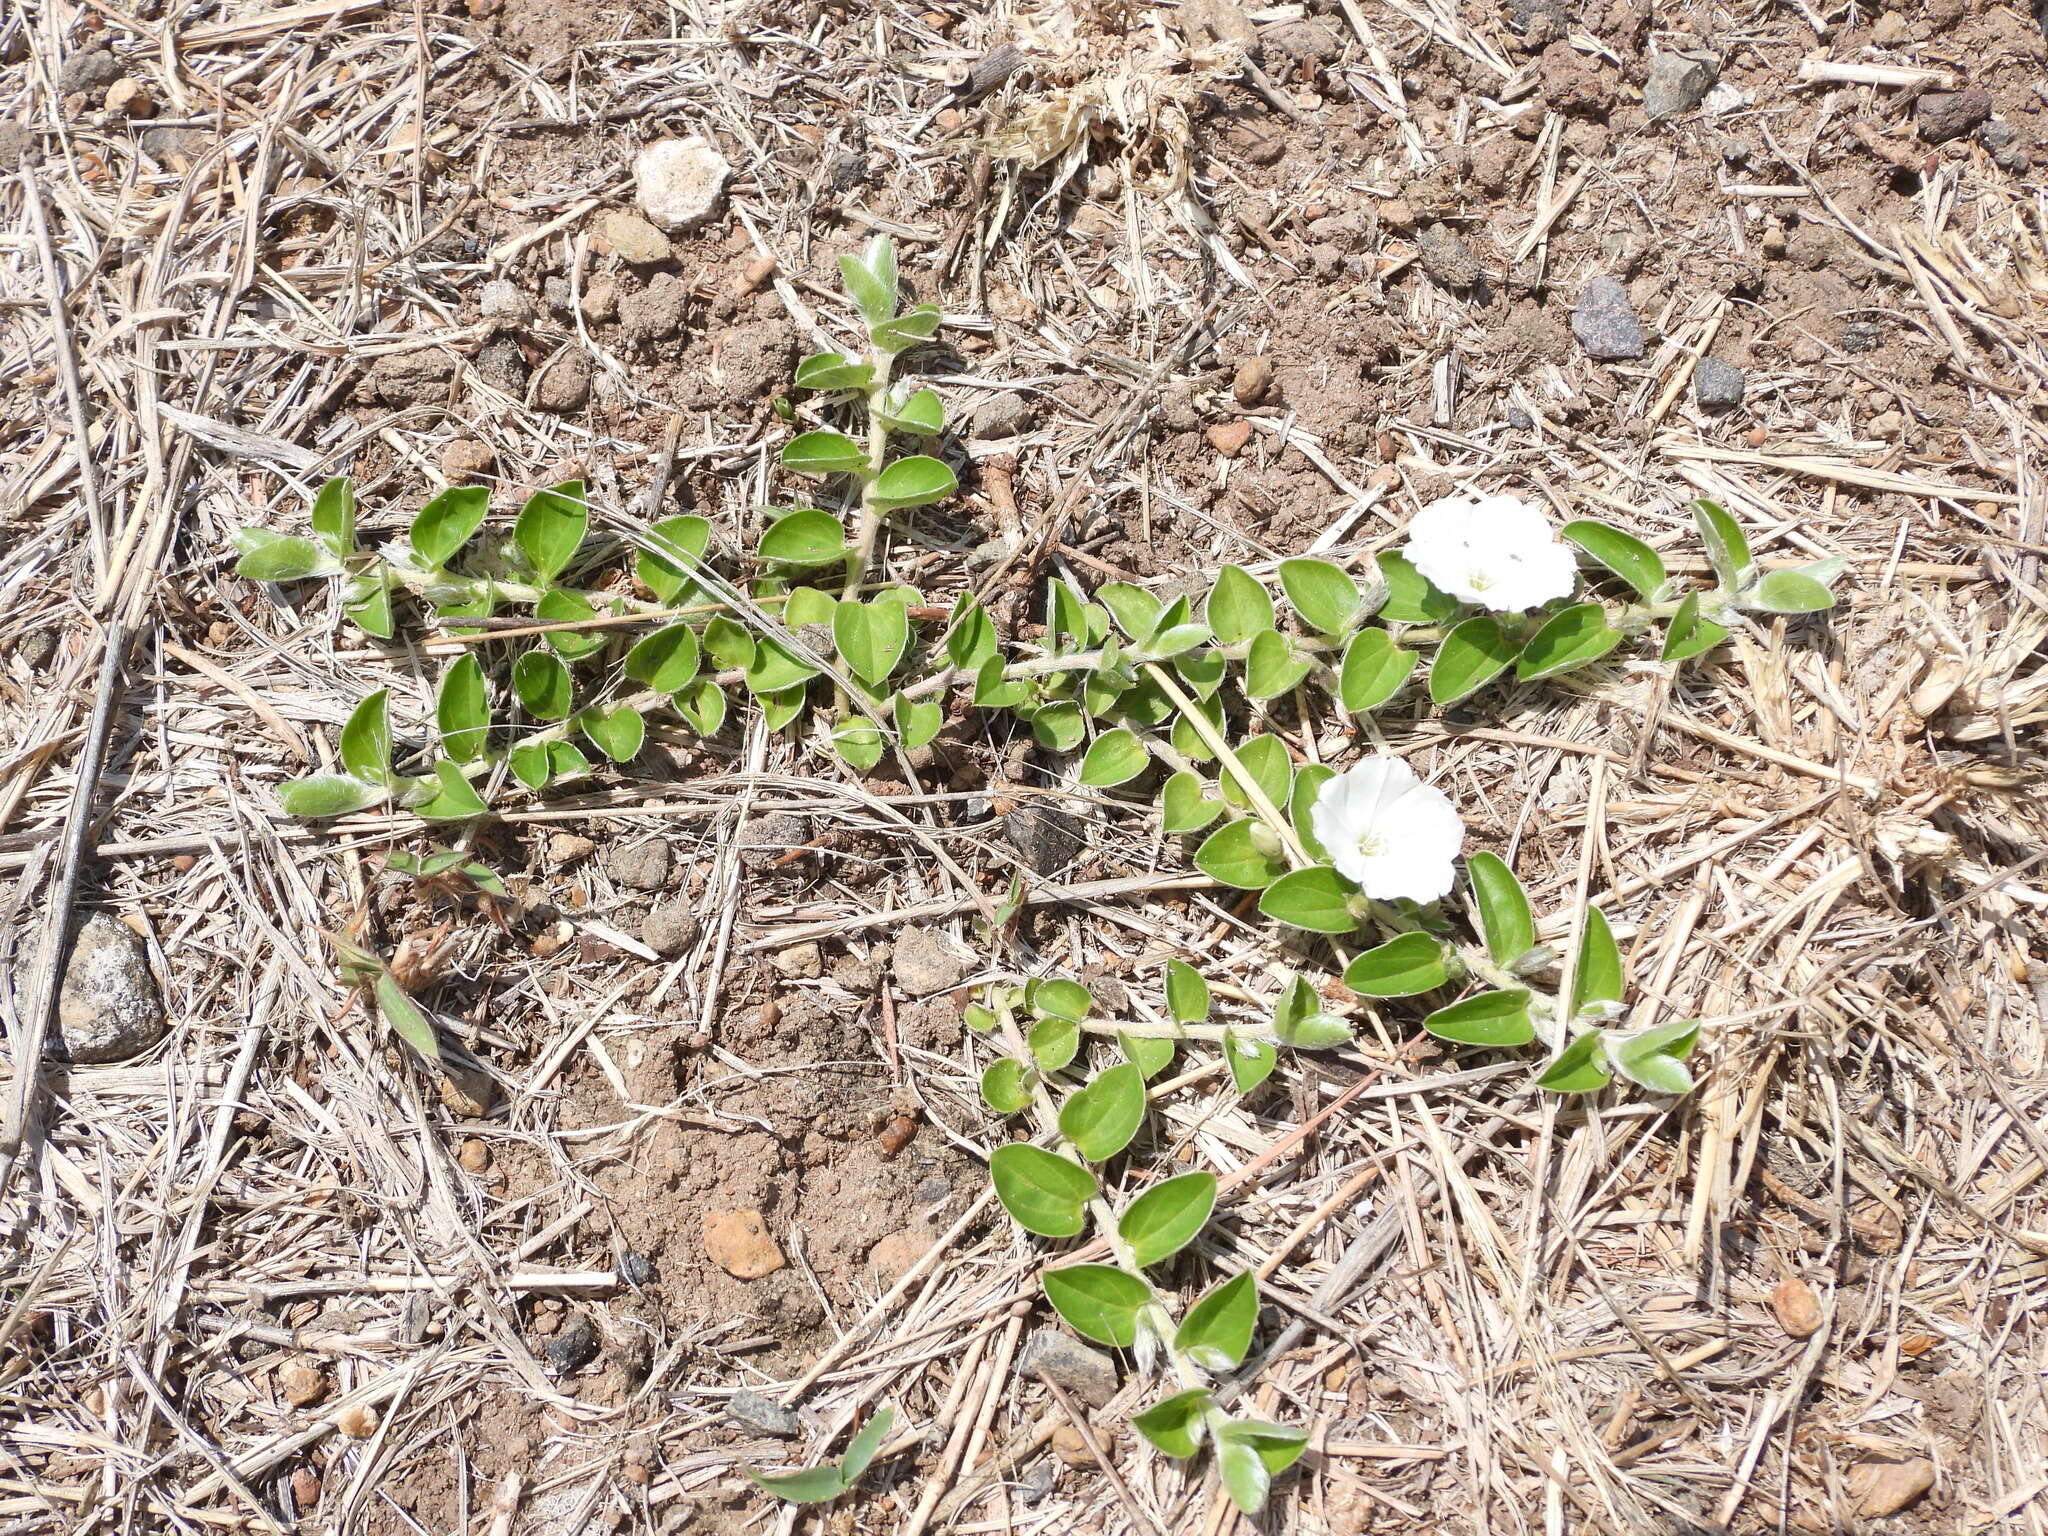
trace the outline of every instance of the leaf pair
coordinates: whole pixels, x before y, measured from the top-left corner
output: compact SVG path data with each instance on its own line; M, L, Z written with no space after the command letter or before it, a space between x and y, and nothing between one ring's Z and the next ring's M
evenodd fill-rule
M845 1453L838 1462L788 1473L768 1474L746 1467L747 1475L761 1488L793 1504L825 1503L837 1498L853 1487L880 1450L893 1423L893 1410L884 1406L849 1442Z

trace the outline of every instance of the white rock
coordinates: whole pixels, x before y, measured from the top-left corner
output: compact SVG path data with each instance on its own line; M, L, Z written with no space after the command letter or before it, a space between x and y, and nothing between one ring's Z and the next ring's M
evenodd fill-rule
M636 199L644 215L659 228L673 233L693 229L714 215L722 204L724 186L733 168L713 144L703 137L657 141L641 150L635 165Z
M531 320L534 312L531 300L512 282L505 279L498 279L484 285L480 298L480 313L484 319L506 326L523 326Z
M111 1062L135 1056L160 1041L166 1030L165 1014L141 938L111 914L95 913L82 925L63 973L56 1024L63 1051L73 1063Z

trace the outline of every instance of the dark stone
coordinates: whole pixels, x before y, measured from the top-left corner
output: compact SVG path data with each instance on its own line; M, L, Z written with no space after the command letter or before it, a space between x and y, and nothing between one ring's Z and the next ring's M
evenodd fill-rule
M1034 801L1019 805L1003 818L1004 834L1026 866L1041 876L1052 876L1072 863L1084 845L1081 823L1072 813L1056 805Z
M1929 92L1920 98L1917 107L1917 130L1922 138L1932 144L1940 144L1964 135L1988 119L1993 109L1993 101L1989 92L1978 87L1952 92Z
M643 1288L654 1283L658 1277L657 1269L651 1261L636 1251L628 1249L621 1256L618 1262L618 1273L623 1281L636 1288Z
M1880 345L1884 336L1884 328L1879 322L1868 320L1852 321L1844 326L1838 343L1844 352L1861 353L1872 351Z
M791 814L777 812L754 817L742 828L739 839L740 855L743 867L750 872L761 873L775 868L784 853L803 846L810 838L807 822Z
M1472 248L1446 225L1439 223L1426 228L1418 239L1417 246L1420 263L1431 278L1445 288L1460 290L1471 287L1482 279L1484 268Z
M1021 1357L1019 1370L1028 1379L1041 1371L1066 1391L1097 1408L1106 1405L1118 1388L1116 1365L1109 1356L1053 1328L1040 1328L1032 1334Z
M523 395L529 372L524 352L517 342L507 337L500 337L479 350L474 364L479 377L487 384L503 393L517 397Z
M777 1438L796 1439L802 1435L802 1424L795 1413L761 1394L750 1391L739 1391L728 1402L726 1411L728 1419L741 1427Z
M1644 85L1644 107L1647 118L1654 121L1691 111L1699 106L1718 78L1719 62L1706 54L1660 53L1650 63Z
M1699 405L1706 410L1726 410L1742 405L1746 391L1746 375L1742 370L1717 358L1705 357L1696 366L1693 377L1695 397Z
M1505 416L1509 426L1517 430L1528 430L1534 427L1534 419L1529 412L1518 405L1510 405Z
M2021 145L2022 134L2018 125L2009 122L1987 121L1978 128L1978 136L1997 165L2009 171L2021 173L2030 168L2032 158Z
M64 64L57 75L57 89L60 96L69 95L75 92L95 90L110 84L121 75L120 65L110 50L99 48L74 54Z
M1632 307L1626 288L1616 277L1604 276L1593 279L1583 290L1570 322L1573 333L1589 356L1603 360L1635 359L1643 356L1646 344L1643 328Z
M578 1315L567 1322L549 1342L545 1351L549 1368L558 1375L568 1375L583 1368L596 1359L599 1352L598 1336L590 1323L584 1316Z

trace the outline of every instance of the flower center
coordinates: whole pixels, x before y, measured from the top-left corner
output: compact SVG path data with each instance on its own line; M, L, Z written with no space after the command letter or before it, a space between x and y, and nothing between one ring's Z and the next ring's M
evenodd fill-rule
M1357 838L1356 847L1360 856L1364 858L1374 858L1382 856L1386 851L1383 837L1377 829L1369 829Z

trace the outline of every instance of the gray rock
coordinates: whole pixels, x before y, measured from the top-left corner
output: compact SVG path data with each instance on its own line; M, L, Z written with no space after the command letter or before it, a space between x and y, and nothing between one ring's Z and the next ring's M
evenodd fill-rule
M903 931L894 943L892 964L897 985L909 996L920 997L947 991L959 984L972 967L973 957L959 953L940 935L930 928L912 927Z
M1418 237L1417 247L1420 263L1431 278L1445 288L1460 290L1471 287L1481 279L1485 270L1472 248L1446 225L1439 223L1430 226Z
M501 326L512 327L524 326L532 320L534 313L532 301L516 284L506 279L496 279L486 284L480 296L480 313L483 318Z
M610 851L605 860L607 871L615 882L630 889L647 892L664 889L669 879L672 865L671 849L665 839L655 838Z
M1570 322L1573 334L1590 356L1600 360L1639 359L1645 352L1645 335L1623 284L1611 275L1594 278L1583 290Z
M99 89L112 83L121 73L120 65L110 50L99 48L74 54L62 65L57 78L57 89L60 96Z
M581 409L589 399L594 376L594 364L589 354L580 348L570 348L554 359L540 378L535 393L535 403L542 410L559 413Z
M1940 144L1967 134L1990 117L1994 103L1989 92L1979 87L1950 92L1930 92L1920 97L1916 108L1916 124L1919 135L1930 144Z
M725 185L733 168L713 144L703 137L660 140L643 148L635 162L636 202L649 221L660 229L673 233L691 230L709 220L722 205Z
M13 174L19 167L31 141L31 136L25 125L10 121L0 121L0 174Z
M687 952L700 936L701 924L696 914L680 901L654 907L640 925L640 939L663 958L675 958Z
M2032 158L2021 145L2022 133L2018 125L2009 122L1987 121L1978 128L1978 136L1997 165L2009 171L2020 173L2030 168Z
M445 398L456 367L454 360L437 347L380 356L371 366L361 387L373 397L394 408L436 402Z
M974 411L970 419L970 435L977 440L998 440L1016 436L1028 429L1032 417L1031 402L1022 393L1006 391L985 402Z
M1694 369L1693 382L1696 401L1704 410L1731 410L1742 404L1746 393L1746 376L1744 371L1718 358L1706 357L1700 360Z
M643 1288L654 1283L658 1276L656 1266L643 1255L632 1249L628 1249L619 1257L618 1272L622 1280L628 1285Z
M566 1323L549 1341L545 1351L549 1368L558 1375L567 1375L579 1370L596 1359L599 1352L598 1336L588 1319L579 1314Z
M629 289L616 298L616 307L621 328L628 338L642 343L672 338L682 333L690 292L690 286L670 272L657 272L644 289Z
M559 867L566 869L590 857L596 851L596 844L591 838L568 832L557 832L549 836L546 845L546 856L549 862Z
M1276 72L1291 76L1303 71L1319 71L1337 60L1343 52L1345 38L1330 23L1319 18L1311 17L1298 21L1277 23L1263 29L1259 38L1262 56Z
M1884 328L1879 322L1868 320L1857 320L1844 326L1839 339L1840 348L1845 352L1860 353L1872 351L1881 344L1884 336Z
M1659 53L1650 63L1644 85L1644 105L1646 116L1654 121L1688 112L1698 107L1718 79L1719 61L1706 53Z
M738 1426L777 1438L796 1439L802 1434L802 1423L794 1412L762 1395L751 1391L739 1391L728 1401L726 1412L728 1418Z
M1073 814L1059 806L1039 801L1031 801L1019 805L1003 817L1003 833L1027 867L1043 877L1056 874L1077 859L1084 842L1081 823Z
M127 1059L155 1045L166 1033L165 1011L140 936L110 914L94 913L81 926L62 974L54 1048L72 1063L100 1063Z
M1184 35L1197 42L1209 39L1239 48L1256 59L1258 40L1257 28L1236 0L1183 0L1179 13L1179 25Z
M145 130L140 140L142 150L151 158L167 168L177 169L196 160L205 151L206 136L196 129L177 127L158 127Z
M1028 1378L1042 1372L1059 1386L1094 1407L1105 1406L1118 1389L1116 1366L1109 1356L1053 1328L1039 1328L1028 1341L1020 1361L1020 1372Z
M1570 26L1572 19L1571 11L1562 0L1510 0L1508 20L1510 27L1518 34L1526 34L1539 15L1548 19L1549 24L1557 28L1560 36Z
M1517 430L1528 430L1534 427L1534 419L1528 411L1518 405L1512 405L1507 409L1506 418L1509 426Z
M474 365L479 377L492 387L510 395L522 395L530 372L524 353L518 343L509 337L501 337L485 345L477 355Z
M952 1189L950 1182L944 1175L934 1174L923 1179L917 1186L912 1197L917 1205L926 1207L943 1204L951 1197Z
M759 873L773 868L784 853L803 846L810 839L808 824L802 819L789 813L777 812L753 817L741 830L739 838L740 857L743 867L750 872Z

